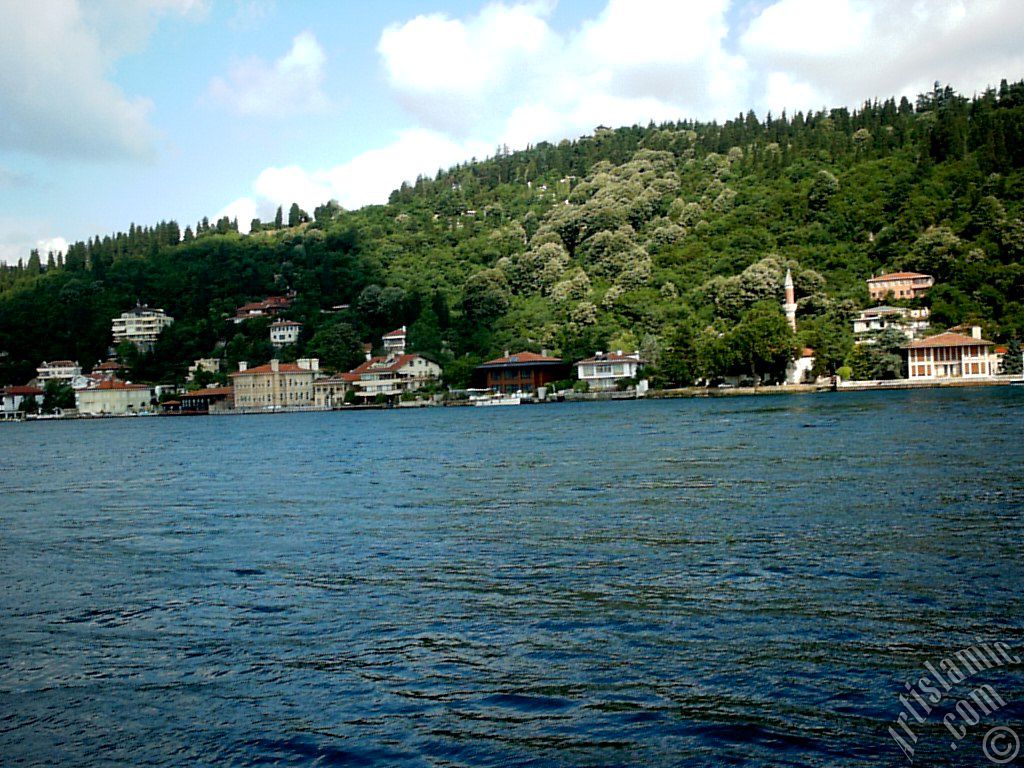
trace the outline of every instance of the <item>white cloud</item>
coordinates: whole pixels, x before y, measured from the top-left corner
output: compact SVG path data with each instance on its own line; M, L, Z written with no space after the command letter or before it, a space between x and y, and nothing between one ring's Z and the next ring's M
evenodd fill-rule
M815 95L813 106L856 106L869 99L906 95L911 97L929 89L936 79L968 93L997 83L1001 77L1017 77L1024 68L1024 49L1020 44L1020 30L1024 28L1024 5L1016 0L944 0L932 2L896 0L780 0L762 11L741 37L738 48L753 70L763 72L749 97L758 103L789 90L794 99ZM806 108L808 103L791 103L784 106Z
M44 262L50 252L64 254L67 252L69 244L65 238L58 236L39 240L36 242L36 246Z
M36 155L98 159L118 157L146 157L153 154L155 135L147 120L152 104L143 97L130 97L108 78L113 62L123 53L141 48L161 13L191 14L201 12L202 4L185 0L158 0L106 7L102 2L86 11L77 0L42 0L31 3L10 3L5 6L0 35L0 150L18 151Z
M322 90L325 73L326 54L312 32L306 31L296 36L289 51L270 65L257 58L248 59L234 64L226 77L216 77L211 80L207 95L213 100L227 106L238 114L249 116L293 116L298 113L320 112L328 108L330 102Z
M349 209L386 201L390 193L405 181L413 182L418 175L433 175L440 168L447 168L472 156L484 156L492 147L483 144L455 142L433 131L417 129L401 132L386 146L363 153L348 162L325 169L307 170L295 165L266 168L253 182L251 195L236 199L216 215L237 217L241 231L247 231L252 218L258 217L265 221L272 220L277 207L281 206L286 211L294 201L311 215L316 207L332 199Z

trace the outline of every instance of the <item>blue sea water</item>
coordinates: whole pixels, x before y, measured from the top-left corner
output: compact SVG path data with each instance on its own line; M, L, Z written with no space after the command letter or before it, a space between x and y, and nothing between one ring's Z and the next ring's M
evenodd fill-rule
M997 388L587 404L0 425L0 761L4 765L637 765L870 766L910 764L887 732L903 708L897 697L933 663L970 644L1002 640L1024 655L1024 388ZM1024 737L1024 666L1006 665L954 690L925 724L915 724L917 765L985 765L980 739L992 724L1011 725ZM957 743L940 719L958 697L984 681L1008 702Z

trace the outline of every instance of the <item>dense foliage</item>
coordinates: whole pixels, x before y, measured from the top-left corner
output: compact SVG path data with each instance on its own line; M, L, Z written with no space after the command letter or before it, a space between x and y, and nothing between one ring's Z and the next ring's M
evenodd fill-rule
M467 163L394 191L388 204L347 212L332 201L307 214L296 206L243 236L229 219L183 230L173 221L72 245L64 258L31 254L27 262L0 270L0 382L28 380L42 359L72 358L88 366L108 353L111 318L141 301L164 309L176 319L151 354L130 359L135 378L179 382L192 359L210 356L261 363L271 355L265 322L231 323L235 306L291 290L298 296L289 316L306 323L300 343L283 355L316 354L340 369L358 359L361 340L375 341L389 329L407 323L412 347L443 362L449 382L465 383L475 363L504 349L548 349L572 359L603 349L639 349L654 362L663 383L688 383L698 377L754 373L775 379L799 345L817 349L819 370L833 370L846 363L866 372L892 369L892 350L853 354L850 323L853 312L869 303L864 279L885 270L904 269L931 273L938 281L925 302L937 327L977 321L997 340L1024 335L1024 83L1003 84L970 100L938 85L914 104L905 99L792 116L743 115L723 124L686 122L595 131L594 135ZM781 313L781 282L787 267L796 281L800 330L794 338Z

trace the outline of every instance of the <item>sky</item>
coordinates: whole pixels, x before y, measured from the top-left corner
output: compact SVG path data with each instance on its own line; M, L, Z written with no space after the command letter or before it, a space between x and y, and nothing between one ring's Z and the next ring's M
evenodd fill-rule
M253 217L272 218L277 206L297 202L308 211L333 198L349 209L384 201L401 183L495 151L588 134L598 125L618 126L683 119L724 120L752 109L758 114L859 105L868 100L919 94L940 80L969 95L1024 75L1024 3L1019 0L559 0L480 2L456 0L0 0L0 260L12 264L35 248L63 251L67 243L172 218L183 227L204 217L236 216L244 232Z

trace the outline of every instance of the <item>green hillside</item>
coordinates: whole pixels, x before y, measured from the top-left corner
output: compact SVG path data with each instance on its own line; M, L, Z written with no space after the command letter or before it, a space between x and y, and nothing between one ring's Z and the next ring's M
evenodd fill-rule
M0 270L0 384L26 382L43 359L72 358L87 366L106 356L112 317L140 302L163 308L176 319L152 354L140 358L124 349L136 380L181 381L192 359L211 356L261 363L271 356L265 322L231 323L237 305L294 290L297 297L289 316L305 323L303 339L284 356L315 355L342 369L360 358L360 343L402 324L410 326L410 346L442 362L449 383L464 384L474 364L505 349L549 349L571 359L602 349L640 349L657 363L661 382L687 384L697 377L755 371L775 376L798 344L816 348L821 370L833 370L851 358L851 314L869 303L864 279L883 271L908 269L935 275L936 285L922 303L931 307L933 327L977 321L995 341L1024 335L1024 82L1000 87L969 99L941 86L917 98L790 116L740 116L724 124L687 122L597 131L592 135L471 162L395 190L387 204L348 212L328 203L308 215L296 208L242 236L228 219L184 228L171 221L73 245L62 260L32 253L25 263ZM797 338L789 332L780 309L782 278L787 267L793 271L799 305Z

